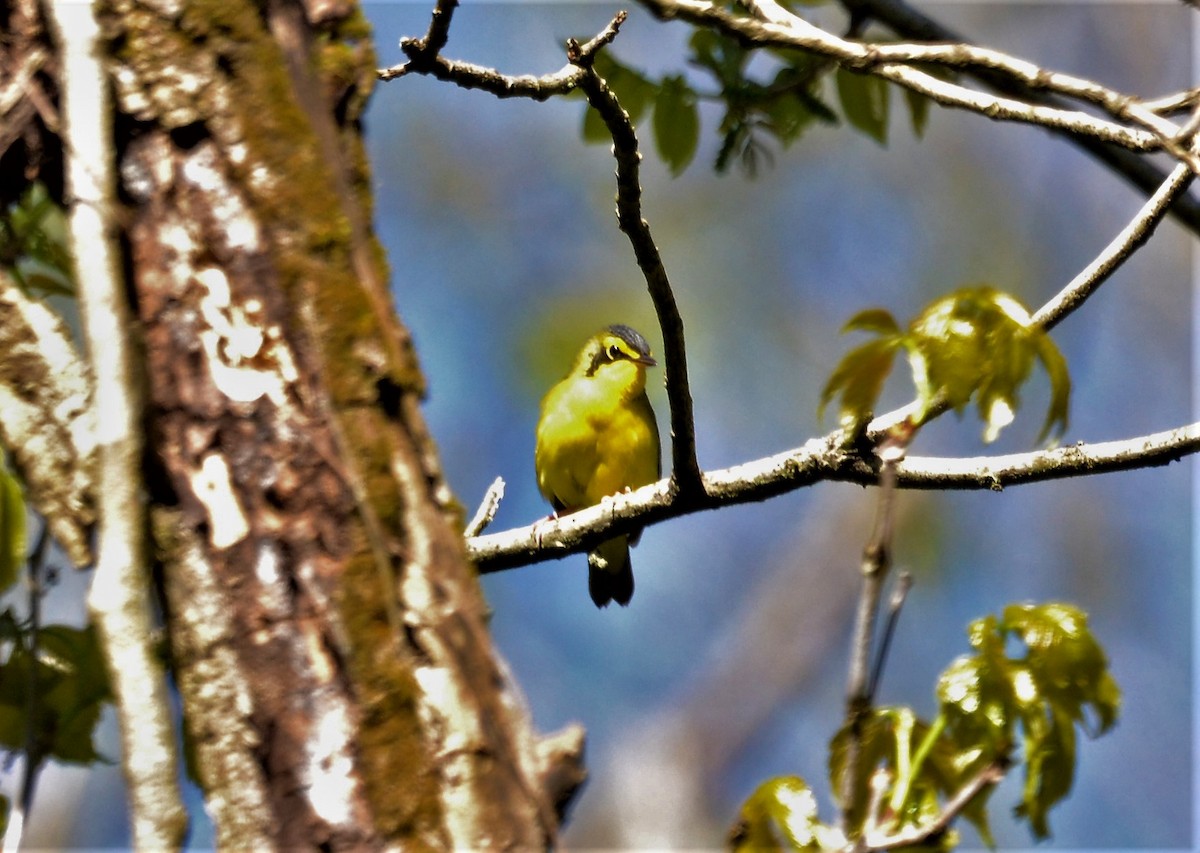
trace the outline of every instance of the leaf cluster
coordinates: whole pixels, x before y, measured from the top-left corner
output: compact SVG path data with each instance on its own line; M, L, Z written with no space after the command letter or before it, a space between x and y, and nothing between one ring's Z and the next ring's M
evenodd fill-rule
M69 249L65 214L41 182L32 182L18 200L0 214L0 267L7 268L27 296L33 291L69 296L75 294L74 270Z
M858 330L873 334L874 338L848 352L840 361L822 391L818 414L837 396L839 400L839 421L852 435L860 432L871 419L877 401L898 352L905 351L917 391L919 409L913 420L918 427L941 405L947 405L961 415L973 398L984 427L983 440L991 443L1012 420L1020 404L1019 390L1031 374L1035 362L1042 364L1051 384L1051 398L1038 441L1042 441L1053 431L1060 438L1068 424L1070 380L1066 362L1051 338L1032 322L1028 311L1013 296L988 286L962 289L933 301L904 329L885 309L875 308L859 312L844 325L842 333Z
M1086 614L1067 603L1009 605L1000 617L990 615L972 622L967 631L973 653L954 660L937 681L938 714L932 721L923 721L908 707L879 707L843 727L832 739L828 771L833 791L842 792L846 774L853 774L854 801L841 804L849 837L887 838L933 826L950 799L988 771L1004 772L1017 759L1025 765L1025 784L1016 815L1027 820L1036 839L1049 836L1048 811L1069 793L1074 779L1076 728L1096 737L1114 726L1120 709L1120 690L1109 672L1106 656L1088 628ZM744 802L730 840L735 849L821 850L844 846L840 831L820 821L811 790L801 778L790 776L767 780ZM960 814L972 823L986 843L992 844L986 809L992 786L987 784L963 806ZM957 834L949 829L922 839L919 849L944 850L957 844Z
M880 77L847 71L821 56L795 49L751 47L714 30L697 28L689 39L686 62L695 72L697 83L681 72L654 78L620 61L610 49L596 55L595 66L636 125L653 108L652 131L656 150L673 175L679 175L695 157L700 135L700 101L710 101L724 109L717 129L721 139L714 166L721 173L737 162L746 174L754 177L762 163L773 163L771 141L786 149L815 124L837 125L843 118L849 125L882 145L887 144L892 87ZM929 99L906 90L905 94L914 134L922 136L929 113ZM589 108L584 115L583 139L601 144L611 139L598 114ZM841 116L831 103L835 97Z
M10 751L28 751L30 760L56 759L63 762L84 764L108 760L95 749L94 732L105 703L111 700L111 692L98 637L93 627L77 628L60 625L37 627L21 625L9 609L0 614L0 643L7 647L7 655L0 667L0 747ZM37 696L31 703L31 693Z
M97 634L93 627L78 628L61 625L41 626L32 619L20 620L9 607L0 612L0 748L11 754L24 753L28 766L36 767L47 759L80 764L108 761L95 748L94 735L105 703L112 699L107 673ZM15 588L27 558L26 508L20 484L0 458L0 596ZM0 796L0 835L6 826L10 803Z

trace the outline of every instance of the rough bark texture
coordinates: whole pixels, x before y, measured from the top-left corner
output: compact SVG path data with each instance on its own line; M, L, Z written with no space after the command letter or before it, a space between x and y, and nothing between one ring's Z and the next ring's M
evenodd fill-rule
M9 449L26 489L29 502L46 517L54 535L75 565L84 566L91 562L90 531L96 517L92 487L95 476L95 430L91 407L91 375L64 323L44 302L25 296L12 277L0 267L0 413L0 445Z
M130 205L127 232L132 286L146 351L155 535L163 566L172 647L195 763L223 847L538 847L553 844L557 816L541 780L551 776L518 696L489 648L484 607L418 406L423 383L409 340L391 308L382 256L370 233L368 179L357 123L375 69L365 26L355 10L340 3L135 2L110 0L101 14L127 135L119 161Z

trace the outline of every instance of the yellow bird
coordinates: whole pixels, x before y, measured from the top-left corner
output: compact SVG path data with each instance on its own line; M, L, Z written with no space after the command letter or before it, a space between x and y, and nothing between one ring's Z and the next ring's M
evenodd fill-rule
M536 433L535 467L539 489L557 513L571 512L600 503L603 498L656 481L661 475L660 441L655 415L645 392L646 369L656 365L644 336L626 325L612 325L590 338L579 353L569 373L550 390L542 402ZM640 532L603 542L588 555L590 597L599 608L614 600L624 607L632 598L634 583L628 548L640 537Z

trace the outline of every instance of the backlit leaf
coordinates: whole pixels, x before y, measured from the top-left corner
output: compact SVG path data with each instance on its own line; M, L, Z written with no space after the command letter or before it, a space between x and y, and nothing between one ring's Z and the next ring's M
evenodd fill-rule
M760 785L743 804L738 820L730 834L730 847L737 851L785 850L794 851L818 851L842 847L843 839L838 831L821 823L818 815L816 798L805 781L795 775L771 778Z

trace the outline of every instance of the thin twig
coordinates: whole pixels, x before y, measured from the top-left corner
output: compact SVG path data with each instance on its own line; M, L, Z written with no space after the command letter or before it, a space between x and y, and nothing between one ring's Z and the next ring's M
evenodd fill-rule
M869 715L873 703L871 665L871 651L874 645L874 633L882 587L890 569L894 522L894 503L897 479L896 472L905 452L908 435L904 438L892 439L880 446L878 453L881 463L878 504L872 533L864 549L861 566L862 582L853 630L846 699L846 727L849 733L845 759L845 769L839 792L843 832L849 836L848 818L857 798L855 789L862 742L863 726Z
M505 483L502 477L497 477L488 488L481 503L476 512L464 529L464 537L478 536L493 520L499 508L505 489Z
M694 414L687 373L685 338L681 316L664 266L649 227L642 214L638 141L631 121L603 79L594 70L592 58L615 38L627 14L620 11L598 35L582 45L572 39L568 43L568 66L555 73L539 77L506 75L491 69L441 57L429 50L431 36L400 41L409 62L377 72L381 80L390 80L411 73L423 73L466 88L481 89L499 97L526 97L540 101L581 88L591 105L603 119L613 139L613 154L617 164L617 223L631 242L637 264L644 275L664 340L665 380L669 404L672 440L672 481L675 489L693 498L703 492L704 484L696 453Z
M888 608L884 625L880 635L880 642L869 680L867 694L873 703L878 695L878 687L898 622L901 610L913 583L913 577L910 571L902 571L899 575L888 604Z
M1195 177L1195 173L1185 164L1178 164L1165 181L1146 202L1138 213L1089 265L1081 271L1054 297L1033 315L1033 324L1049 331L1077 308L1141 246L1147 241L1170 209L1174 200L1184 193Z
M857 853L872 853L919 845L945 832L956 818L984 791L1000 782L1008 771L1008 761L998 760L983 768L957 791L945 804L937 816L928 823L921 826L908 828L892 835L865 837L853 848Z

